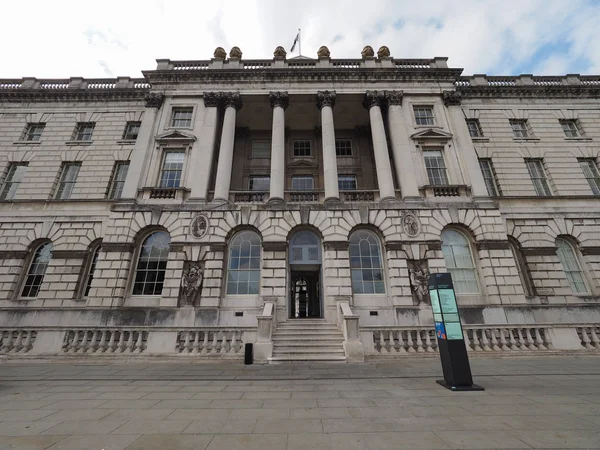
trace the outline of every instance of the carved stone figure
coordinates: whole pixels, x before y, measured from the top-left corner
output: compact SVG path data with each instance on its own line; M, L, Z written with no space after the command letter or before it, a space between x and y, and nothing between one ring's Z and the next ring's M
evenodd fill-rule
M411 212L405 212L402 217L402 226L404 231L407 235L411 237L415 237L419 235L421 230L421 225L419 219L415 213Z
M448 90L445 90L442 92L444 104L446 107L449 106L460 106L461 104L462 96L460 92Z
M203 279L203 270L198 263L188 265L188 270L184 270L181 281L181 295L186 306L194 306L194 301L197 294L201 293L201 287Z
M285 59L287 53L283 46L277 46L273 54L275 59Z
M364 47L361 53L361 54L363 58L374 57L374 51L372 47L368 45Z
M378 51L377 54L379 59L383 58L391 56L390 55L390 51L388 47L386 46L381 46Z
M241 59L242 57L242 52L239 47L235 46L230 50L229 56L230 58L234 58Z
M145 98L146 106L147 107L153 107L159 109L162 105L164 101L164 94L151 92L151 93L146 94Z
M330 52L327 46L322 46L318 49L317 54L317 55L319 58L330 57Z
M190 232L193 237L198 239L204 237L208 231L209 225L208 216L201 214L194 217L190 225Z
M410 283L414 294L419 303L429 304L430 302L428 288L428 280L430 273L425 259L420 261L408 261L409 267Z
M226 51L221 47L217 47L214 52L214 58L225 59L227 55Z

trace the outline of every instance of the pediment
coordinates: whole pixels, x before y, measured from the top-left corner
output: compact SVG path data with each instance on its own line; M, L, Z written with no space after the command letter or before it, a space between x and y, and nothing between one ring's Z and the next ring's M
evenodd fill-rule
M156 137L156 141L161 143L174 142L192 142L196 140L196 138L194 135L178 130L173 130L175 131L170 131L162 134Z
M410 136L414 140L441 140L446 141L450 140L453 136L452 134L438 129L429 128L420 131Z
M290 168L300 169L305 168L309 168L311 169L317 167L317 163L311 160L307 160L301 159L303 160L299 160L289 163L288 166Z

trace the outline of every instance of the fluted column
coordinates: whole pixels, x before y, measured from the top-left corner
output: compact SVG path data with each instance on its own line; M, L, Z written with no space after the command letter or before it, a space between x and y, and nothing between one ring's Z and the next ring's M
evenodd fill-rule
M288 92L270 92L270 101L273 111L271 151L270 195L269 203L280 203L284 201L285 175L285 110L289 103Z
M236 113L242 106L241 98L239 93L230 92L221 94L225 109L222 130L215 188L214 200L221 202L228 202L231 180L234 147L236 118Z
M400 187L402 199L407 200L419 200L421 199L416 178L415 166L413 161L411 149L411 141L408 129L403 114L402 107L403 91L385 91L385 96L388 107L388 128L396 173Z
M479 165L478 157L469 134L464 115L461 110L461 93L454 91L442 91L444 103L448 110L450 117L451 126L454 133L455 149L467 172L473 197L490 197Z
M335 91L317 91L317 104L321 112L322 137L323 165L325 193L325 203L339 202L338 176L335 143L335 133L333 115L333 107L335 103L336 94Z
M362 105L369 111L372 138L376 168L380 197L381 201L387 201L396 199L387 142L381 109L381 105L385 102L385 97L383 92L375 91L367 91Z

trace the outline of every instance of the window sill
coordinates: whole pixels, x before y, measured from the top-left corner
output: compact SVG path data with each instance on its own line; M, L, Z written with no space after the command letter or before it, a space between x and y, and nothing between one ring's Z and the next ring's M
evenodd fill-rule
M487 137L471 137L472 141L475 142L488 142L491 140Z
M529 137L525 138L521 137L513 137L513 140L518 142L525 141L539 141L542 139L535 137Z
M564 139L567 141L592 141L592 138L586 137L565 137Z
M167 127L165 127L164 130L193 130L193 126L187 127L179 126L181 127L169 126Z
M40 145L42 142L38 140L39 141L28 141L22 140L24 141L17 141L13 142L13 145Z
M415 125L414 129L441 129L445 128L443 126L435 125Z
M126 145L134 145L136 142L136 140L119 140L118 139L117 144Z
M65 145L71 145L69 146L80 145L90 145L94 142L90 140L91 141L69 141L65 142Z

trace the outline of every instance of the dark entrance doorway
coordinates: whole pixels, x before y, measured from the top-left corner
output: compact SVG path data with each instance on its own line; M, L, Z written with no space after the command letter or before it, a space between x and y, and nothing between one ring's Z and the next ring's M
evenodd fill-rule
M291 275L291 304L290 306L291 318L321 318L320 291L319 287L320 283L320 270L307 271L303 270L299 271L292 270Z

